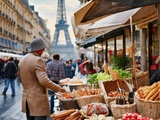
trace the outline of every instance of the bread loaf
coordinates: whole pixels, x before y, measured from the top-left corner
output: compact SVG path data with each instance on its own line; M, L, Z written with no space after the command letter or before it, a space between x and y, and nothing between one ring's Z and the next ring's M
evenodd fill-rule
M62 111L59 113L53 114L49 116L52 118L60 118L68 115L76 111L74 110L76 109L69 109L71 110L66 110Z
M146 96L145 100L149 100L158 90L158 87L156 85L155 88L152 88L149 94Z

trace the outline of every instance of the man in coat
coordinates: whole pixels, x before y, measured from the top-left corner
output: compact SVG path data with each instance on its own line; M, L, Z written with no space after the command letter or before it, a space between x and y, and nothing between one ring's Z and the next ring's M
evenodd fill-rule
M48 92L48 88L56 92L65 92L65 90L61 87L50 81L48 77L47 77L45 64L42 58L40 57L44 51L46 47L45 41L39 38L35 38L31 43L30 49L30 53L26 54L20 61L18 66L19 68L19 78L21 82L23 87L22 104L22 112L26 112L26 114L27 120L47 120L47 116L50 115L49 107Z

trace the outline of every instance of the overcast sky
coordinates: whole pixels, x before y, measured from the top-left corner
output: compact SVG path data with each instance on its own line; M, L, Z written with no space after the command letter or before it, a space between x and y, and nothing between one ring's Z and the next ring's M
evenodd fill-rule
M48 20L47 25L48 29L50 29L51 39L52 40L53 40L53 36L55 31L55 27L57 12L57 8L58 0L28 0L28 1L30 5L34 5L35 7L35 11L39 13L39 16L43 18L43 19L47 19ZM76 41L75 40L75 39L72 28L71 21L71 16L73 16L73 13L78 9L80 4L79 1L80 0L65 0L66 10L67 19L67 23L70 25L69 28L69 32L72 42ZM64 39L66 38L61 38L64 37L65 36L61 33L59 34L62 36L59 40Z

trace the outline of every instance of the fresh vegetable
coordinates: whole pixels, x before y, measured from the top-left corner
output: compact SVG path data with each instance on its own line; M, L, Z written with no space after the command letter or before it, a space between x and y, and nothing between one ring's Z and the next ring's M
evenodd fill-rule
M112 76L108 74L100 72L97 77L98 80L112 80Z
M98 84L98 80L97 79L98 73L93 73L95 74L89 74L87 78L87 83L90 84Z
M137 113L127 113L123 115L121 120L152 120L154 119L143 117Z
M117 71L120 78L131 78L132 76L133 75L129 72L131 71L128 71L120 69L116 69L116 71Z

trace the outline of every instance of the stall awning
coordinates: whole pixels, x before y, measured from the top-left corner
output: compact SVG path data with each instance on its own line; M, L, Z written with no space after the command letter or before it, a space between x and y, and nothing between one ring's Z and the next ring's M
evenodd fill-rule
M128 26L130 25L130 21L129 19L132 15L132 20L133 24L138 26L139 27L143 26L143 25L147 24L147 23L157 19L157 14L155 5L150 5L152 6L147 6L130 10L122 12L117 13L109 16L97 21L96 22L87 26L89 28L84 27L83 29L84 24L83 27L81 24L81 30L83 30L83 31L83 35L88 34L91 36L98 36L103 35L113 30L121 27ZM79 35L81 35L81 31L79 31ZM85 34L84 32L85 30L86 32Z
M76 25L87 23L89 23L105 17L110 15L116 13L132 9L145 6L152 5L160 3L160 0L93 0L89 2L80 9L74 13L75 19L76 17L75 21Z
M75 25L79 25L84 17L86 15L84 14L88 14L87 13L91 8L92 6L95 2L92 0L86 3L86 4L81 7L74 13Z
M93 36L89 38L83 43L83 47L86 48L89 46L91 46L91 45L96 43L96 38L98 37Z
M140 8L136 8L136 9L126 11L117 13L109 16L97 21L92 25L90 27L87 32L87 34L91 34L95 36L100 35L102 35L111 31L118 28L123 26L123 24L127 22L131 16L133 16L139 9L140 11Z

